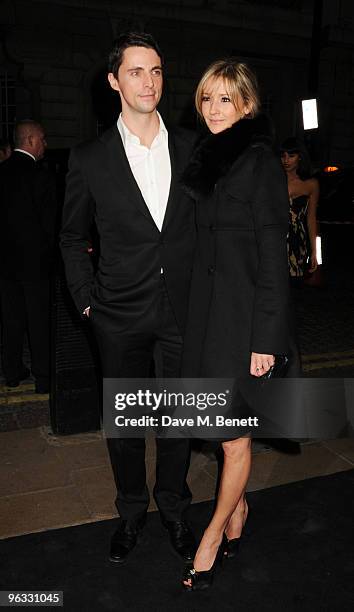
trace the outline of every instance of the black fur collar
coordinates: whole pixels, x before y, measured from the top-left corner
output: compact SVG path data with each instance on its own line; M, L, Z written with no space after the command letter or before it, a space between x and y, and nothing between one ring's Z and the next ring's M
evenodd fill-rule
M213 192L215 185L219 179L226 175L234 163L250 144L263 143L272 145L272 129L269 121L265 115L259 115L253 119L242 119L229 128L218 134L210 134L199 143L194 151L190 161L181 178L182 186L187 193L195 199L209 195Z

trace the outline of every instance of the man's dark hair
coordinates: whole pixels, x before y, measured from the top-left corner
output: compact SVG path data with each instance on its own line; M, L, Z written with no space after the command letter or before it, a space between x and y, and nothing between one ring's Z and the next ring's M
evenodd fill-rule
M130 47L143 47L154 50L160 58L162 65L163 63L163 57L160 49L157 43L151 34L139 32L127 32L129 33L124 33L114 40L112 49L108 58L108 72L112 72L115 77L117 77L119 69L123 61L123 55L125 50Z

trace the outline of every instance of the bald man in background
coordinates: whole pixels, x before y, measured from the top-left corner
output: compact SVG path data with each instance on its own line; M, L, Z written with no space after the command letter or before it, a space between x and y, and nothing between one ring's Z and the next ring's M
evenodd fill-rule
M56 222L56 194L54 178L37 162L43 157L47 145L43 128L38 122L31 120L18 122L14 131L14 150L11 157L0 164L0 290L2 321L2 368L8 386L15 387L31 373L23 362L23 348L25 332L28 331L31 357L31 372L35 379L35 388L37 393L47 393L49 389L49 280L53 257Z

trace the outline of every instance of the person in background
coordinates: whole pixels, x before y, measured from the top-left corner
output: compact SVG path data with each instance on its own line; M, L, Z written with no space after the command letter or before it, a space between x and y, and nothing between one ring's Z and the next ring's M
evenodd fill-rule
M49 281L52 257L54 250L56 218L57 216L55 178L37 163L43 156L47 145L44 130L40 123L33 120L24 120L17 123L14 130L14 150L11 156L0 165L0 294L2 318L2 366L7 385L14 388L31 373L23 362L23 348L26 329L28 330L31 358L31 371L35 379L35 389L37 393L48 393L50 370L49 361L49 320L50 296Z
M6 140L0 140L0 163L4 161L10 157L11 155L12 151L10 143Z
M288 253L289 273L293 282L297 283L303 280L306 272L313 273L317 269L316 248L317 224L316 213L319 196L319 184L316 178L311 178L311 170L309 158L305 148L295 137L289 137L281 144L281 159L287 178L290 207L290 218L288 238Z

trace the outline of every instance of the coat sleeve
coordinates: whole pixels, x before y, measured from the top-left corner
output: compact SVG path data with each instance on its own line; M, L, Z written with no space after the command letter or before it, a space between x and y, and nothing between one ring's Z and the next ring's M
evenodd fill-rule
M266 354L288 354L290 340L289 335L290 311L289 284L287 250L287 240L289 213L289 203L286 179L279 160L270 150L261 149L255 168L255 187L251 202L255 227L258 253L258 266L253 314L251 346L251 351Z
M91 245L91 232L95 211L95 203L89 189L82 165L76 149L73 149L70 155L62 222L60 237L60 247L65 266L66 275L68 286L74 301L80 313L90 304L90 294L94 279L94 271L90 255L88 250Z

